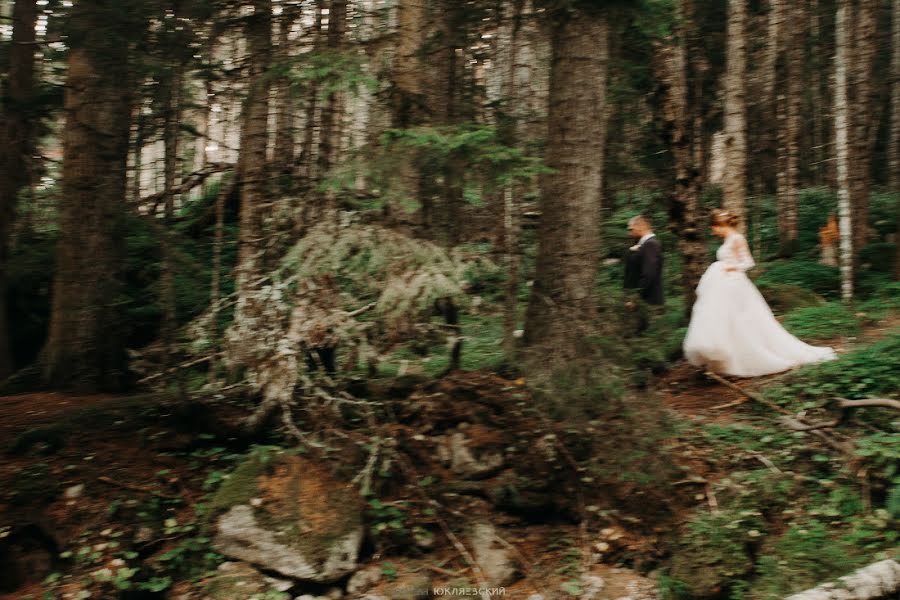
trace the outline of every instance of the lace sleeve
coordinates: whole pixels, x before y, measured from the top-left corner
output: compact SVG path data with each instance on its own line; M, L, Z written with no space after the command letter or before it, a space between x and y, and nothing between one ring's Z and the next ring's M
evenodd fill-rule
M726 262L731 266L733 266L743 272L755 266L755 262L752 257L746 240L742 235L738 234L733 237L730 246L730 251Z

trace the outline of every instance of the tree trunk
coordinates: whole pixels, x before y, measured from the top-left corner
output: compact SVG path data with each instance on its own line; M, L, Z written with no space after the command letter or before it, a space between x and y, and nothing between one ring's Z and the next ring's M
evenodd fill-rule
M834 106L835 122L835 142L837 169L839 222L840 234L840 263L842 287L842 297L845 302L850 302L853 297L854 254L853 249L853 219L850 188L850 157L848 87L848 69L851 34L849 19L852 0L838 0L836 21L835 88Z
M702 180L702 153L697 151L698 137L702 136L702 72L690 73L691 66L687 44L694 17L688 0L680 0L676 5L676 20L680 25L674 33L672 40L658 49L655 58L655 68L659 85L657 92L657 127L671 154L674 188L669 197L669 215L671 228L679 235L679 250L683 259L682 282L685 303L685 319L689 318L696 296L696 287L706 267L706 250L700 206L700 184ZM693 99L690 92L693 86L694 92Z
M304 133L299 160L300 178L305 187L309 188L315 175L314 160L315 134L317 127L317 120L319 88L318 79L314 78L310 81L306 96L307 97L305 110ZM312 30L313 44L312 52L316 53L320 51L323 22L324 0L317 0L315 10L314 25ZM302 228L306 223L299 223Z
M34 90L35 68L35 27L38 13L36 0L16 0L13 12L13 34L7 57L9 68L4 88L0 92L3 103L0 124L0 381L9 376L14 369L9 339L7 297L7 268L10 237L15 216L18 192L29 182L29 158L33 144L33 120L29 106Z
M891 73L892 77L891 94L891 119L889 131L888 150L888 159L889 187L895 192L900 192L900 1L894 0L892 4L892 38ZM897 229L895 235L896 250L894 280L900 280L900 206L897 206Z
M288 77L283 77L278 80L275 96L276 114L276 126L274 150L274 162L281 174L289 175L293 172L295 155L294 122L294 104L290 88L290 81ZM279 23L278 50L278 59L284 63L285 69L291 57L291 49L289 36L294 20L294 13L289 7L284 7Z
M125 366L122 289L123 235L122 219L126 189L126 168L129 140L131 75L128 62L128 46L120 40L134 34L133 25L110 10L89 0L82 0L73 7L70 17L71 28L78 33L69 52L65 103L66 119L63 136L62 197L59 208L59 236L48 339L42 355L43 378L47 384L54 386L76 385L87 390L119 388L124 382Z
M172 367L174 352L175 333L177 326L176 303L175 293L173 249L171 229L173 225L178 173L179 127L181 116L181 65L174 65L168 77L163 131L165 151L164 162L164 225L162 233L161 297L162 313L161 335L165 351L164 368Z
M853 259L858 263L860 250L865 246L868 240L868 223L870 184L873 143L872 138L875 125L873 73L875 56L876 14L878 0L859 0L857 14L849 20L853 38L851 60L849 67L853 90L855 94L851 119L850 191L853 214Z
M343 94L338 91L331 91L322 109L321 126L317 164L319 177L325 177L336 162L337 152L340 146L340 123L343 111ZM337 57L343 49L347 25L347 0L331 0L328 16L328 26L326 38L327 50L332 56Z
M812 145L810 154L812 182L818 186L831 185L834 180L828 157L832 155L830 148L828 126L830 116L825 99L828 92L826 85L828 71L827 60L828 53L822 40L821 12L819 0L810 0L809 13L809 32L811 43L810 59L808 67L810 75L810 89L811 135Z
M238 276L237 281L239 291L243 293L243 286L257 279L264 269L266 247L262 223L267 199L267 176L266 161L270 83L266 73L270 60L272 44L271 35L272 0L253 0L254 14L246 23L250 77L247 96L243 108L239 164L240 206L240 222Z
M892 4L892 28L891 43L892 47L891 62L891 117L888 144L888 165L889 187L896 192L900 192L900 1L894 0ZM900 249L900 238L897 243ZM897 267L900 269L900 262Z
M391 126L395 128L410 128L424 123L426 119L426 105L424 79L423 75L426 68L421 56L427 37L426 14L425 0L399 0L397 7L397 38L394 61L392 66L391 109ZM428 228L431 224L431 204L426 194L421 193L425 183L417 167L416 152L410 149L411 159L400 161L396 178L399 182L403 194L411 199L417 199L421 205L420 215L423 227ZM385 212L389 215L393 214L395 208L389 204L385 206Z
M526 316L525 343L538 359L545 362L552 358L561 361L577 356L586 335L593 331L596 314L595 289L599 243L599 218L603 177L603 153L605 145L606 91L608 63L608 26L604 16L595 12L580 11L570 15L560 14L553 26L551 45L551 64L546 161L554 173L543 176L541 194L541 219L536 271Z
M760 142L757 163L759 170L758 177L762 183L758 192L759 196L772 192L772 173L776 176L775 187L776 191L781 182L778 178L783 172L781 150L784 146L781 136L785 128L783 122L786 112L782 108L780 100L783 96L779 91L779 66L783 64L780 58L784 55L786 16L786 0L770 0L769 5L767 43L763 73L762 93L759 129ZM772 119L772 115L777 115L777 119Z
M798 234L797 227L797 217L799 190L799 171L801 120L800 112L803 95L803 71L804 45L803 28L799 28L787 41L787 54L786 83L784 91L779 96L779 112L781 127L779 134L778 188L777 193L780 256L789 257L795 252ZM805 16L802 2L796 2L791 7L791 23L804 23Z
M502 242L501 247L506 259L507 280L504 290L503 347L508 357L514 356L516 345L515 333L518 321L518 297L520 280L519 273L521 266L519 234L519 186L513 182L506 186L502 194L503 206L500 212L502 219L500 225ZM520 98L523 90L519 89L516 78L516 71L518 67L520 36L525 0L514 0L510 4L509 24L510 32L508 42L509 46L507 71L505 75L505 89L504 100L507 106L505 115L508 126L500 128L502 141L507 145L515 147L519 145Z
M724 77L725 91L725 121L726 167L723 185L723 207L741 218L741 229L745 225L747 176L746 107L745 89L746 81L746 0L728 0L727 57L726 72Z

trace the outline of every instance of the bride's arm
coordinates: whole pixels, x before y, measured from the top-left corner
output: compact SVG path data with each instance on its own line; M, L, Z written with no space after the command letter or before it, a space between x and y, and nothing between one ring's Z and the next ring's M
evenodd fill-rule
M755 266L755 262L752 257L746 239L742 236L736 236L732 242L730 255L726 269L727 271L739 271L744 272Z

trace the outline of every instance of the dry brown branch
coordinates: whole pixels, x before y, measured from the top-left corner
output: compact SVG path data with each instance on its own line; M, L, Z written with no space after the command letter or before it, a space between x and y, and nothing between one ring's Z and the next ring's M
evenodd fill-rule
M705 371L704 374L708 377L720 383L754 401L785 415L793 415L782 407L772 402L767 400L758 394L745 389L731 382L717 374L710 371Z
M137 383L144 383L169 374L176 372L181 369L187 368L212 360L223 353L216 353L184 362L174 366L168 369L145 377L137 381Z
M811 426L803 422L792 416L784 415L777 420L789 429L800 432L807 432L813 434L830 447L842 453L846 454L850 452L850 448L848 444L837 441L821 431L821 427Z
M181 499L180 496L168 494L152 488L118 481L106 476L99 476L98 480L107 484L129 490L155 495L163 498L175 500Z

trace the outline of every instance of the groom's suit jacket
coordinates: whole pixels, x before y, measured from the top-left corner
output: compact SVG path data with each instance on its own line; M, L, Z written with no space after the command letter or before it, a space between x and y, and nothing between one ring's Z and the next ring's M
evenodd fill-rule
M662 305L664 301L662 282L662 270L663 262L662 247L655 235L644 241L637 250L628 250L625 262L625 287L631 289L639 289L641 298L649 304Z

